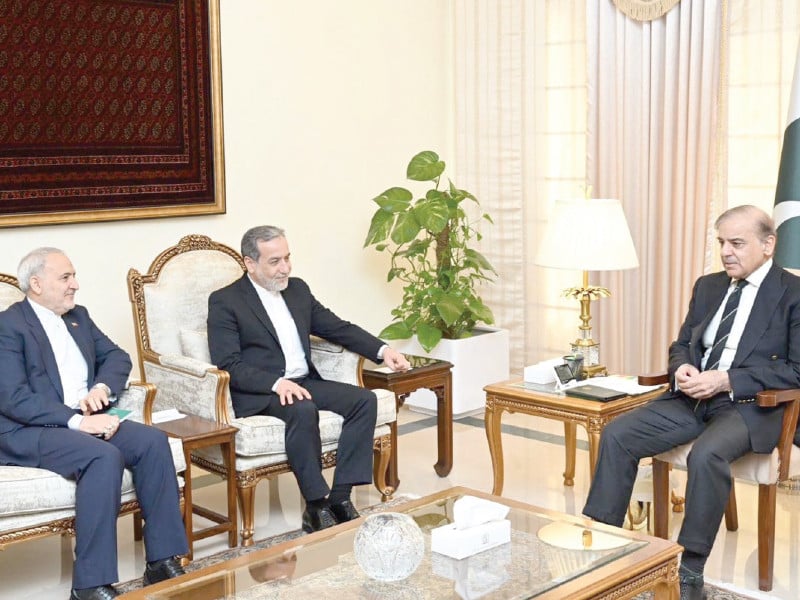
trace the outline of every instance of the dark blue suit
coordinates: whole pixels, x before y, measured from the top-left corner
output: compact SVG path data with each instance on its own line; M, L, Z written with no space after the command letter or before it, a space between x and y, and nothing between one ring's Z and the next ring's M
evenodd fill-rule
M773 264L760 286L728 373L734 399L724 392L700 403L678 391L668 391L649 404L615 419L603 430L594 479L583 514L618 527L623 523L640 460L694 440L688 461L685 517L678 542L691 552L707 556L713 544L731 489L730 463L748 452L769 453L777 446L784 407L762 408L750 401L762 389L800 388L800 279ZM704 351L702 340L705 329L722 302L731 281L725 272L700 277L695 284L688 312L676 341L670 346L669 359L670 390L675 390L674 373L683 364L690 364L699 369Z
M122 422L117 432L107 441L67 428L67 422L77 413L63 403L63 393L56 361L46 334L28 300L22 300L0 313L0 464L45 468L76 481L76 538L73 587L79 589L109 584L118 581L117 564L116 521L119 510L123 468L130 467L145 522L144 535L148 560L156 560L189 552L179 508L179 494L171 455L165 434L157 429L129 421ZM130 357L98 329L82 306L77 306L62 316L88 367L87 384L105 383L116 395L123 389L131 368Z
M333 411L345 417L338 446L334 483L357 485L371 481L373 435L377 413L377 403L374 392L355 386L323 380L310 360L310 335L319 336L375 361L383 342L359 327L341 319L316 300L305 281L292 277L282 295L294 321L307 359L309 375L297 382L311 393L312 400L297 401L284 407L271 387L285 374L286 361L275 329L249 277L246 273L242 278L209 296L208 330L209 346L212 363L229 372L232 403L237 417L265 414L282 419L286 424L286 453L304 498L314 500L327 496L329 489L321 473L321 445L317 409Z

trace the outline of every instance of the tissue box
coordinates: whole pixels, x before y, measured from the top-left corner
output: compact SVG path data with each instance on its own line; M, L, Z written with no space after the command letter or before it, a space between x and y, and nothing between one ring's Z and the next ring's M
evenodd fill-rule
M526 367L523 374L525 382L540 384L546 384L556 382L555 374L553 370L553 366L565 362L560 358L543 361Z
M461 559L484 551L511 541L511 522L507 519L488 522L463 529L458 529L455 523L448 524L431 530L431 551L439 553L457 559Z

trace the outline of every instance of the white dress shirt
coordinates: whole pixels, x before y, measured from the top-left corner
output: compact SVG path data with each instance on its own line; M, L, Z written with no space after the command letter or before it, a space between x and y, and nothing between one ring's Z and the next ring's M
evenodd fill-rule
M283 378L291 379L304 377L308 375L308 364L295 322L280 292L269 291L259 285L248 275L277 333L280 346L285 358L286 366ZM280 378L273 387L273 392L280 381Z
M737 348L753 306L759 288L774 262L770 259L746 278L748 284L741 289L741 296L731 329L730 333L726 341L719 363L718 370L728 370L733 362ZM732 280L730 286L717 311L707 327L702 338L703 345L706 349L701 362L701 368L704 368L711 350L727 299L736 286L737 280Z
M32 300L28 299L30 305L42 325L54 354L60 377L62 387L64 403L71 408L78 409L80 401L88 395L88 366L84 357L73 338L69 333L64 319L50 310ZM68 421L69 429L78 429L83 417L77 414Z

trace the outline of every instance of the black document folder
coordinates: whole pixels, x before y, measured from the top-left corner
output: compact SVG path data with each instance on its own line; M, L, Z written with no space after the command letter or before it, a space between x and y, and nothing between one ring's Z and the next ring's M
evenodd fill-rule
M587 384L566 389L565 391L566 395L579 398L605 402L626 397L627 394L619 391L590 384Z

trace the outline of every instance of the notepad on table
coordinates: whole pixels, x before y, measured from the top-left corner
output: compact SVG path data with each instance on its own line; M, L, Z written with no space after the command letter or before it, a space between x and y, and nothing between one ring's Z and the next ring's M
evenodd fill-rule
M579 398L605 402L626 397L626 393L611 389L591 384L586 384L569 388L565 390L566 395Z
M105 414L116 416L118 417L120 422L124 421L132 414L132 410L127 410L116 407L111 407Z

